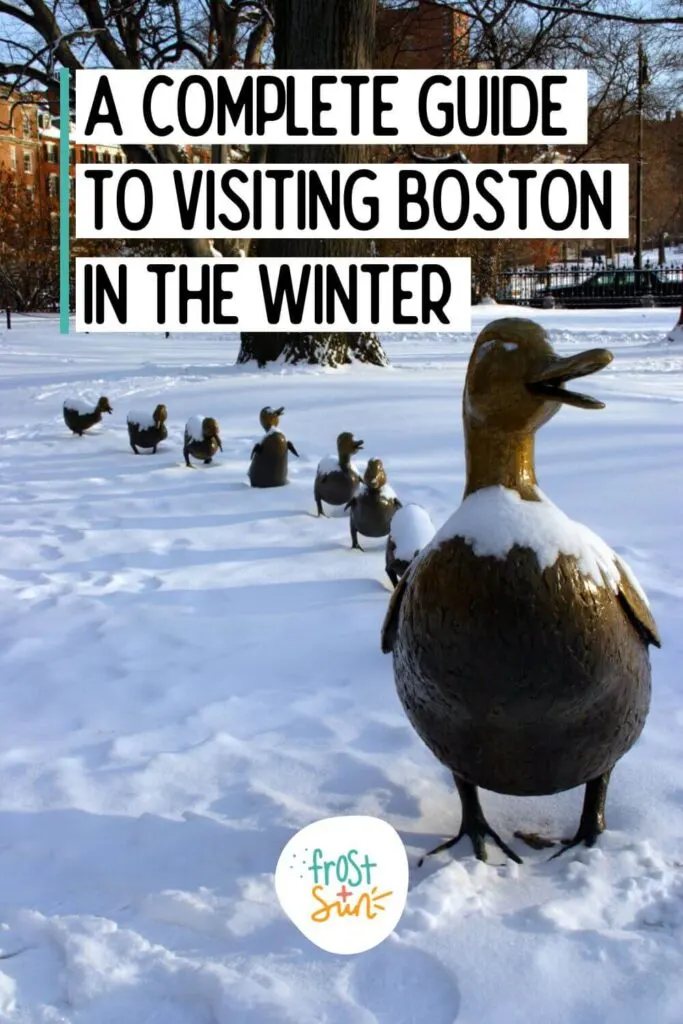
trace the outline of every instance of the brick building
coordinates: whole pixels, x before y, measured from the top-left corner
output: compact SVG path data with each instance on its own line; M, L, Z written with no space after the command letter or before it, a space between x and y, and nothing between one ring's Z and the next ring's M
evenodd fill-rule
M52 208L59 195L59 147L60 131L53 124L49 105L41 94L27 95L20 98L5 86L0 85L0 172L10 172L18 182L34 193L39 209L49 204ZM70 142L70 192L72 201L75 197L75 163L100 163L107 164L126 163L126 156L120 147L83 145ZM194 162L207 162L210 158L207 147L188 147L190 159Z
M0 85L0 172L9 172L18 182L35 195L37 209L54 208L59 195L59 131L53 124L49 108L40 94L19 97ZM74 163L125 163L125 155L118 147L84 146L71 143L70 150L71 199L75 196Z
M376 32L377 46L376 66L382 68L411 69L451 69L466 65L469 51L469 19L467 15L434 0L384 0L383 5L378 7Z

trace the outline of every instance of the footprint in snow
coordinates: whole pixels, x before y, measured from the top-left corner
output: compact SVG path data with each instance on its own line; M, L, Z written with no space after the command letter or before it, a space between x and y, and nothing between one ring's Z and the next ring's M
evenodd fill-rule
M370 753L396 752L410 747L413 741L412 736L407 726L402 724L396 725L388 725L382 722L370 721L351 745L360 751Z
M142 577L142 588L145 590L150 590L155 591L161 589L163 582L157 575L155 575Z
M63 557L63 552L61 548L55 545L43 544L38 551L41 559L52 561L57 560Z
M63 542L70 542L74 543L82 541L84 539L85 535L82 530L73 528L68 526L60 525L56 530L59 540Z
M383 944L365 953L354 962L348 978L349 992L360 1007L374 1014L377 1024L421 1024L427 1020L430 1024L454 1024L460 1013L461 997L456 974L447 970L435 957L413 946L389 938Z

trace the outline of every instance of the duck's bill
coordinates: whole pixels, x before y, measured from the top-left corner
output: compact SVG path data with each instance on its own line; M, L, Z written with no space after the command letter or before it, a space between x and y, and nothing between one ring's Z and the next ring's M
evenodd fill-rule
M525 384L528 390L549 400L586 409L601 409L605 407L605 403L580 392L567 389L566 383L575 379L593 374L605 368L613 359L612 353L604 349L593 349L577 355L564 358L556 357L545 369Z
M353 447L354 452L360 451L363 447L364 445L364 441L360 440L362 441L355 441Z

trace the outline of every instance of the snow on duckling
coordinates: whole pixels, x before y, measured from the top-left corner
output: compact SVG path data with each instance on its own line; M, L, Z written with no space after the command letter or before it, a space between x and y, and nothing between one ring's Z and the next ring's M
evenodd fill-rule
M386 570L394 588L423 548L431 542L435 533L435 527L426 509L414 502L396 510L391 522L391 528L386 550Z

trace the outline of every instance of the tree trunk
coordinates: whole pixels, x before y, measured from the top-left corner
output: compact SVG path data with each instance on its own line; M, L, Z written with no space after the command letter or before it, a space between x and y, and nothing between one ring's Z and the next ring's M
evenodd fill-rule
M274 37L275 67L279 70L302 69L369 69L373 67L374 53L376 0L274 0ZM388 365L377 335L357 332L321 332L309 333L285 332L242 332L238 363L256 362L260 366L281 358L290 363L304 362L338 367L355 359L379 365ZM274 257L282 259L301 257L312 259L339 257L364 257L369 255L370 239L279 239L257 239L250 245L250 253L261 258ZM368 148L356 145L307 145L303 142L297 145L276 145L268 148L267 163L358 163L368 161ZM260 150L254 157L262 160L264 155Z

